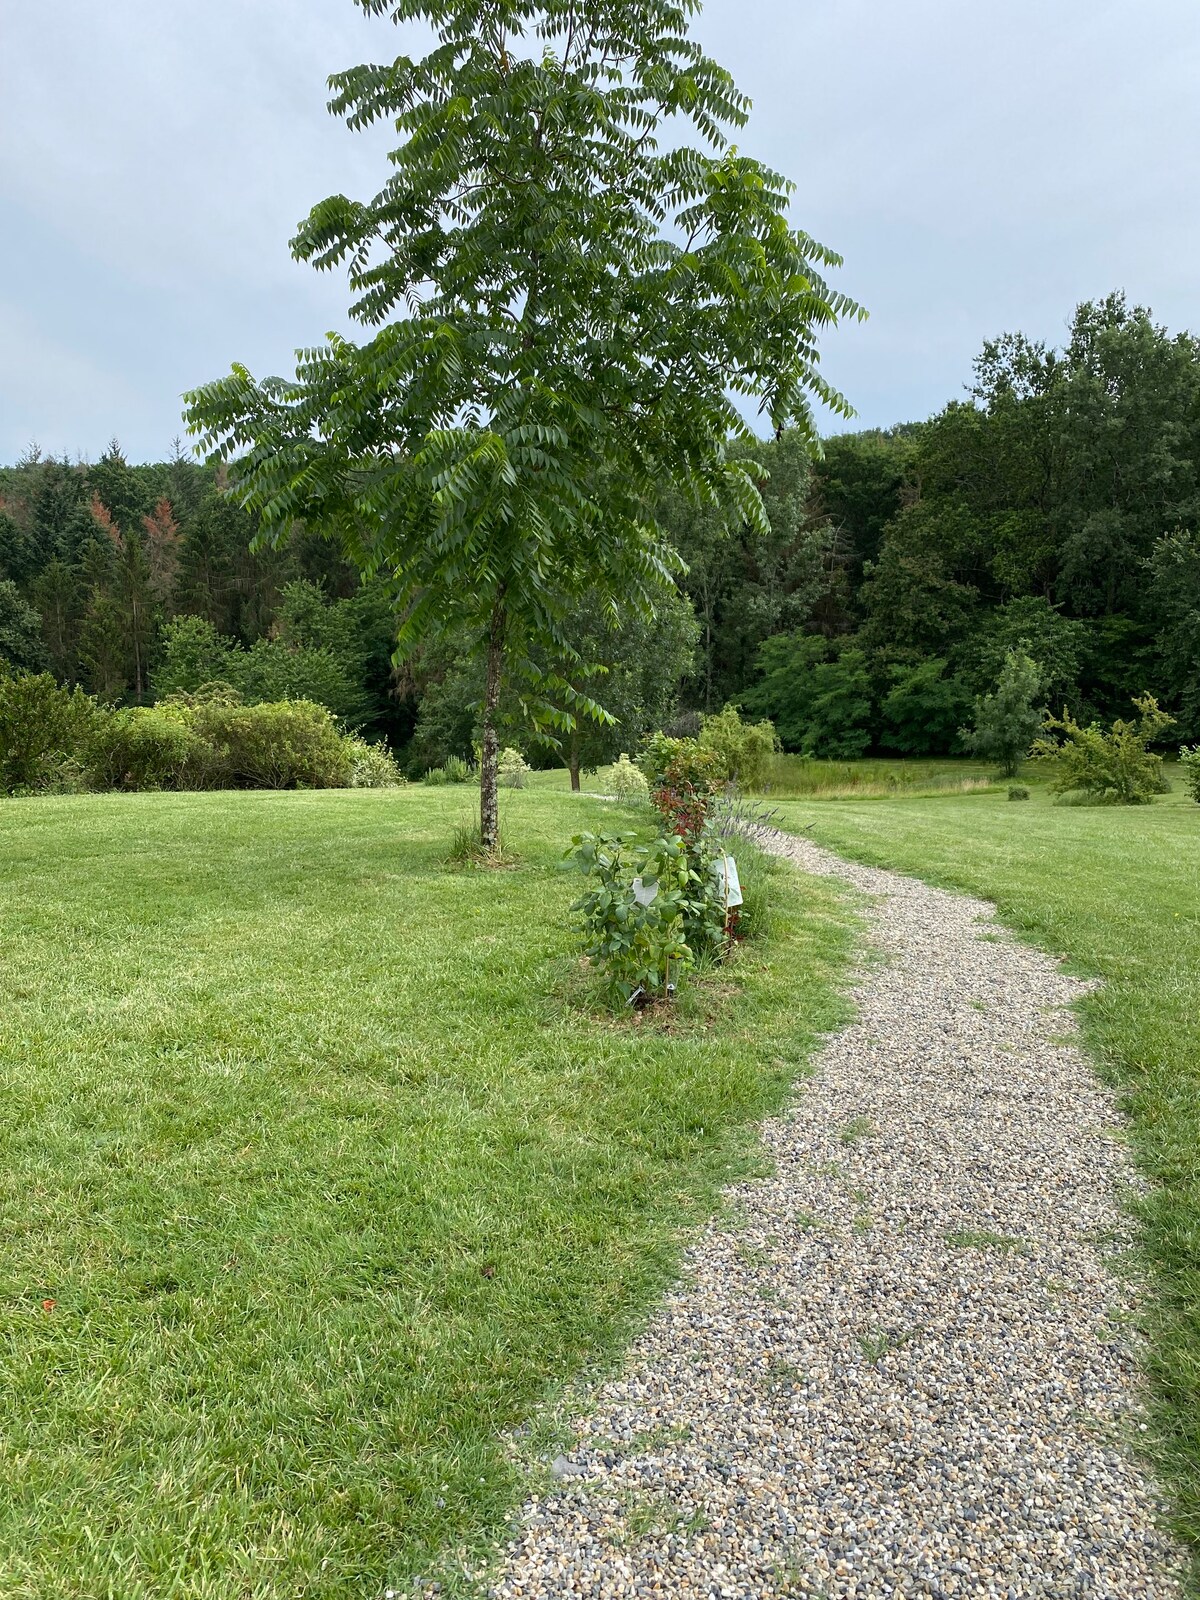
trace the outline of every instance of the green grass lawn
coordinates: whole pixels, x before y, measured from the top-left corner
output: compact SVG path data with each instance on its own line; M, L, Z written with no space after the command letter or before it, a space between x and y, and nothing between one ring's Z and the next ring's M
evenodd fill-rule
M0 1587L7 1600L377 1598L388 1584L404 1588L448 1547L482 1539L523 1489L497 1438L577 1371L614 1351L670 1272L681 1236L751 1153L750 1124L783 1101L815 1035L841 1015L834 985L852 934L847 902L827 885L774 869L777 910L770 940L697 988L668 1025L617 1020L599 1010L573 952L567 909L578 885L556 866L570 832L613 819L613 808L545 786L507 798L507 841L522 857L516 871L449 871L442 859L475 790L98 796L2 802L0 1123Z
M1158 1290L1158 1304L1152 1316L1151 1366L1155 1389L1155 1423L1165 1471L1177 1498L1180 1528L1200 1550L1200 808L1178 792L1140 809L1053 806L1043 788L1028 802L1011 803L999 792L929 799L782 803L782 825L860 860L893 867L992 899L1009 925L1105 979L1104 987L1083 1006L1087 1037L1126 1097L1135 1148L1155 1190L1139 1208Z

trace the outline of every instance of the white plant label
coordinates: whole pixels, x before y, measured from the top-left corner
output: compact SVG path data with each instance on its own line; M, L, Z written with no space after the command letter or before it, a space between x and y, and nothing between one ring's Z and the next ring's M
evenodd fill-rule
M659 886L657 882L649 886L644 885L641 877L637 876L632 881L631 887L636 902L643 906L648 906L657 898L659 891Z
M731 855L723 855L714 864L717 877L721 886L723 899L727 907L731 908L742 905L743 899L736 861Z

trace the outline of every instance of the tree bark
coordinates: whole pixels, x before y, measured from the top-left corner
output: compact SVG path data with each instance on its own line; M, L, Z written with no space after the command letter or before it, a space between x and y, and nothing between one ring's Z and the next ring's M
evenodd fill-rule
M482 847L487 854L496 854L500 847L498 803L498 742L496 719L502 680L506 615L502 587L493 606L488 639L480 773L480 834Z

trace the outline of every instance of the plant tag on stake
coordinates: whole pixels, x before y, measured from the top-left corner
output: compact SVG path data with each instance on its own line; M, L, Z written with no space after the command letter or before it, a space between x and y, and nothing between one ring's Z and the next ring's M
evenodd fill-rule
M714 864L716 874L726 907L731 909L741 905L743 901L736 861L731 855L722 855Z
M657 897L659 892L659 886L657 882L646 886L640 876L636 876L632 881L631 887L635 901L643 907L649 906Z

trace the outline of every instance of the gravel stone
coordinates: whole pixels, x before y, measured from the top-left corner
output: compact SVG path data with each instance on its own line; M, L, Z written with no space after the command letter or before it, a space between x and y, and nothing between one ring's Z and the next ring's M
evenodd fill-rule
M708 1600L769 1600L769 1596L1174 1599L1183 1557L1159 1527L1164 1507L1137 1460L1138 1371L1128 1326L1137 1286L1110 1264L1129 1227L1113 1191L1134 1182L1114 1104L1073 1042L1072 1004L1088 987L995 925L991 906L890 873L847 864L807 841L771 832L762 843L810 873L839 876L871 897L866 913L876 953L857 974L857 1021L824 1043L793 1109L762 1130L775 1175L728 1190L730 1206L689 1250L681 1280L628 1353L622 1374L598 1388L573 1424L576 1446L554 1462L549 1493L529 1503L488 1589L494 1598L674 1596Z

